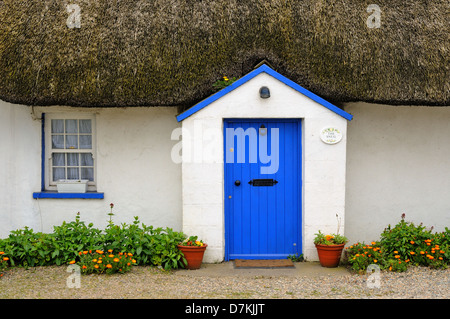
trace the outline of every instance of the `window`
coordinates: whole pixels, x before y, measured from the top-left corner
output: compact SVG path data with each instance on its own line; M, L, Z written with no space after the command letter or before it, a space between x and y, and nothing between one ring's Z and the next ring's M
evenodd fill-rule
M60 180L88 180L88 190L92 191L96 189L95 168L95 123L93 115L83 114L58 114L46 114L45 121L45 143L46 165L45 173L46 175L46 190L56 190L56 182Z

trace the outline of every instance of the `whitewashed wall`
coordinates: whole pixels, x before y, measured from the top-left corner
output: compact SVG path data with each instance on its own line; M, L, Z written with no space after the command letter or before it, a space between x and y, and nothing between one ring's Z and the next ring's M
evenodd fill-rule
M406 216L406 220L429 227L434 226L434 231L443 231L445 227L450 227L450 107L396 106L362 103L348 103L344 109L355 116L348 126L347 156L346 213L346 233L352 243L358 241L370 241L378 239L380 234L388 224L395 225L400 221L403 212Z
M180 125L176 120L176 108L151 107L147 108L107 108L103 109L56 107L48 107L34 108L35 117L39 118L42 112L95 112L98 150L96 155L98 191L104 193L104 199L32 199L32 193L40 191L41 183L41 119L33 119L31 107L15 105L0 101L0 178L3 182L0 188L0 238L6 237L10 231L27 226L36 231L53 232L53 225L59 225L64 221L73 221L76 213L80 211L82 220L93 222L95 227L103 228L107 224L110 202L115 204L113 219L115 223L131 223L136 215L147 225L170 227L177 231L181 231L181 165L171 161L171 150L176 141L171 140L172 131Z
M347 120L310 99L265 73L261 73L251 80L186 119L182 121L183 133L183 165L182 169L183 189L183 231L188 234L198 235L210 245L205 254L205 261L210 262L222 261L224 257L224 199L223 134L223 118L302 118L303 174L302 243L305 257L310 260L317 260L317 253L313 243L314 235L320 229L325 232L337 232L337 213L342 219L341 235L344 231L345 204L346 134ZM334 126L339 128L343 134L342 142L334 145L328 145L322 142L319 135L320 131L326 126ZM270 88L271 95L270 99L260 99L258 90L264 85Z

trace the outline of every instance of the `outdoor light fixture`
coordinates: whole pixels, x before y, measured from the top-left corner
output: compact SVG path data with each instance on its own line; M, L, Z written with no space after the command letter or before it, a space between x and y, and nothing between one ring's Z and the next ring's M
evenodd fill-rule
M261 86L259 93L260 93L260 97L264 99L269 98L270 96L270 92L268 87L264 86L262 88Z

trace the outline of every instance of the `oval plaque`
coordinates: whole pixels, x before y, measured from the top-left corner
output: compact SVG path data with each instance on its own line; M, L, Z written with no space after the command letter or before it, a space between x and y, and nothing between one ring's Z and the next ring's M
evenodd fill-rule
M342 133L341 132L338 128L332 127L327 127L323 129L322 128L320 135L322 141L327 144L335 144L341 141L342 137Z

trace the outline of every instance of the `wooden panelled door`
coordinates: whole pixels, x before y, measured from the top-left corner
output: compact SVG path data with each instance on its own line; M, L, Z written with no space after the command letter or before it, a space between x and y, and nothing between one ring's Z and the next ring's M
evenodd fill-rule
M230 119L224 121L224 172L225 218L225 260L242 259L281 259L293 254L302 254L301 235L301 174L302 170L301 135L301 121L297 119Z

